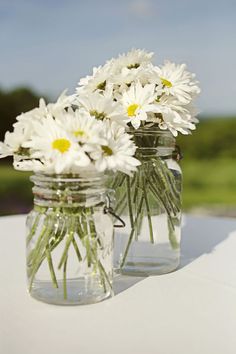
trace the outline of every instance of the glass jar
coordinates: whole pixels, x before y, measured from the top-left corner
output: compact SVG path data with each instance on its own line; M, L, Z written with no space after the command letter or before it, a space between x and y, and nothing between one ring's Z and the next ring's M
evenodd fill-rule
M27 269L28 289L31 296L47 303L64 305L85 304L98 302L112 295L113 238L113 220L108 211L109 191L105 185L106 179L104 175L87 178L81 178L77 176L61 175L46 175L36 174L30 178L34 185L33 189L34 199L34 207L27 218Z
M156 128L153 127L149 128L142 128L130 131L137 146L136 157L140 160L141 164L133 176L131 177L119 174L113 184L113 188L116 192L116 198L117 202L116 211L126 223L126 227L115 234L115 242L114 267L117 272L124 274L142 276L154 275L166 273L172 271L178 267L180 258L181 211L182 172L179 165L176 150L175 139L169 131L162 131Z

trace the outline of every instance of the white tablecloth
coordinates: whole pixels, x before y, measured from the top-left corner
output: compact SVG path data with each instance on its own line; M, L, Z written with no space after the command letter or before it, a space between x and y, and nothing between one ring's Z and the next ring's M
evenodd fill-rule
M115 281L116 296L101 303L86 306L64 307L44 304L33 299L26 293L25 276L25 263L24 216L0 217L0 354L118 354L236 354L236 220L230 219L186 216L182 242L182 259L180 269L167 275L145 278L136 278L124 277Z

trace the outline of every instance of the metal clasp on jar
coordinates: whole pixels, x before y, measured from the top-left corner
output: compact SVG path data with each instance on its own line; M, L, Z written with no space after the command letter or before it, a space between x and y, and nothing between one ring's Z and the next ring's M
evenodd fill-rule
M121 223L119 224L114 224L114 227L117 228L122 228L126 226L126 225L124 221L121 217L117 215L111 206L110 198L107 195L106 200L106 205L104 207L104 214L109 214L111 215Z

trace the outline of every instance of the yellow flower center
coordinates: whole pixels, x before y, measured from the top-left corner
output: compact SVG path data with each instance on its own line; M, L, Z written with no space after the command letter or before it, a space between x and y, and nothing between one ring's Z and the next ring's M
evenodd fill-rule
M64 138L60 139L57 139L53 141L52 145L53 149L57 150L62 153L64 153L68 151L71 145L70 141L66 139L62 139Z
M82 130L78 129L78 130L73 132L74 136L78 138L81 137L83 137L87 134Z
M139 105L137 104L133 104L129 106L128 105L127 112L128 116L129 116L131 117L136 115L136 111L139 107Z
M113 152L112 149L108 146L103 145L102 148L103 151L105 155L110 156L114 153Z
M161 81L163 85L169 88L171 88L173 86L171 82L168 80L164 78L161 78Z

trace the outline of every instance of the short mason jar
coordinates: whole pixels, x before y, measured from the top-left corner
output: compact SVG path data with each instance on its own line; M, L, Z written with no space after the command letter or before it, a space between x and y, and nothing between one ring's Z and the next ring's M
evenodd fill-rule
M142 163L132 177L119 174L111 187L116 190L116 211L126 223L126 228L118 230L115 236L114 253L114 267L116 272L130 275L143 276L163 274L172 271L178 267L180 259L181 212L182 173L178 161L179 154L176 149L176 144L175 139L169 131L165 131L152 127L148 127L130 130L137 147L136 156Z
M49 175L37 174L30 178L33 183L34 207L27 218L27 269L28 289L31 296L37 299L48 303L62 305L70 305L94 303L106 299L112 295L113 239L113 221L107 207L110 192L106 185L107 176L93 176L89 178L82 178L78 176L64 175Z

